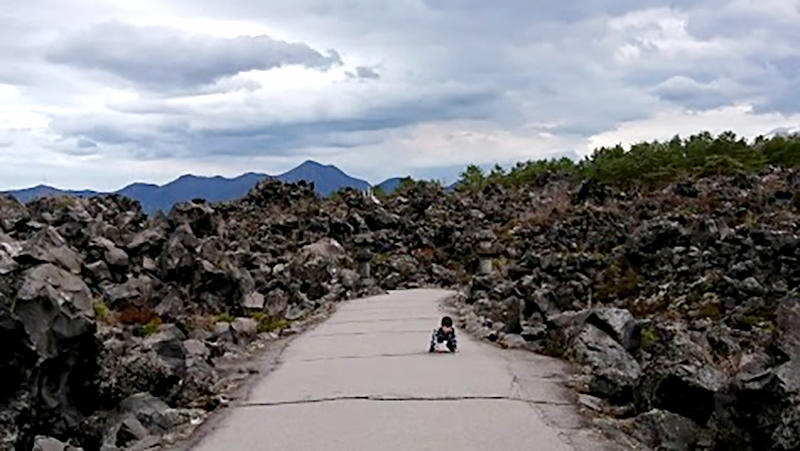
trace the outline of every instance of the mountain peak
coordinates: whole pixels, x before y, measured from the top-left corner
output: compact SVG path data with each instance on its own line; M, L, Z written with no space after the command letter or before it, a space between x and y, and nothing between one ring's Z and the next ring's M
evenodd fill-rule
M220 176L199 176L192 174L184 174L172 181L161 186L153 184L137 182L120 189L116 193L138 200L146 212L168 211L175 203L197 198L203 198L211 202L236 199L242 197L257 183L265 178L272 178L286 182L296 182L302 180L314 183L315 191L320 195L326 196L340 189L349 187L359 190L366 190L370 188L369 182L350 176L334 165L325 165L313 160L307 160L298 166L282 174L275 176L250 172L231 178ZM9 191L16 199L26 202L42 195L62 194L82 196L100 194L92 191L66 191L44 185L24 190Z
M333 165L324 165L312 160L308 160L295 168L275 177L283 182L296 182L301 180L313 182L317 193L326 196L342 188L349 187L361 190L365 190L369 188L370 184L363 180L351 177Z
M316 161L312 160L306 160L301 164L294 169L307 168L328 168L335 167L332 165L324 165Z

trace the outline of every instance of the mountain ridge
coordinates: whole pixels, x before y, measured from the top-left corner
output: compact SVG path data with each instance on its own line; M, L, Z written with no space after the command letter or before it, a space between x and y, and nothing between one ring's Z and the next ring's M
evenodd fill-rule
M340 189L348 187L365 191L373 186L369 182L349 175L331 163L327 165L311 160L307 160L296 167L277 175L272 175L250 171L234 177L227 177L219 175L204 176L187 173L179 176L173 180L162 185L144 182L133 182L116 191L103 192L89 189L75 190L67 190L41 184L32 187L3 191L24 204L38 197L62 195L85 197L108 194L117 194L137 200L148 214L169 210L174 204L200 198L213 202L232 200L245 196L249 190L259 182L267 178L271 178L290 183L302 180L314 183L316 194L326 196Z

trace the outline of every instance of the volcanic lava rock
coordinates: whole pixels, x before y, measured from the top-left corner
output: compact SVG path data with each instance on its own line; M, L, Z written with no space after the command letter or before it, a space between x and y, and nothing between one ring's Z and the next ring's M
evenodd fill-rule
M31 443L36 433L64 434L71 431L95 405L94 384L97 368L95 360L97 353L91 296L88 288L79 277L51 264L47 263L32 267L20 274L18 289L13 295L13 305L7 294L3 296L3 317L0 323L0 336L6 340L0 360L0 370L6 375L1 402L7 407L14 405L13 411L28 418L20 429L21 443ZM14 283L14 279L7 276L2 283Z
M0 229L7 233L11 233L30 219L30 215L25 206L9 195L5 194L0 194Z

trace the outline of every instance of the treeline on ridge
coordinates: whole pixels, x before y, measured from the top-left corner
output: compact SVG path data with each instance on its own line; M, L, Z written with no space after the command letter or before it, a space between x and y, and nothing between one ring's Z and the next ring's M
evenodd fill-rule
M800 167L800 135L766 137L760 136L751 142L729 131L715 137L707 131L684 138L677 136L666 142L656 141L634 144L627 149L620 145L598 148L592 154L577 162L565 157L559 159L539 160L518 163L508 171L497 165L488 173L476 165L469 165L461 175L456 185L457 190L478 191L488 184L494 183L510 187L520 187L534 182L543 175L557 173L572 175L582 179L589 179L623 188L634 186L644 189L657 189L685 177L717 175L734 175L742 173L757 173L769 166L790 167Z

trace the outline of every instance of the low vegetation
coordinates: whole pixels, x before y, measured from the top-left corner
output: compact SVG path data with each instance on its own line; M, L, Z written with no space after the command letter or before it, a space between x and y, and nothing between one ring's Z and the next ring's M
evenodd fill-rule
M275 318L263 312L254 312L249 316L258 322L258 331L262 333L265 332L273 332L282 330L286 328L290 325L290 322L284 318Z
M519 163L508 171L497 165L488 175L477 165L468 166L457 183L457 190L476 192L491 183L514 187L530 184L546 174L564 174L584 179L593 179L607 184L625 188L636 186L646 189L657 189L687 176L732 175L761 172L767 166L800 167L800 136L777 136L769 138L759 137L752 141L737 136L732 132L725 132L715 137L706 131L686 138L677 136L667 142L656 141L639 143L626 148L620 145L596 149L591 155L576 163L568 158L532 161Z

